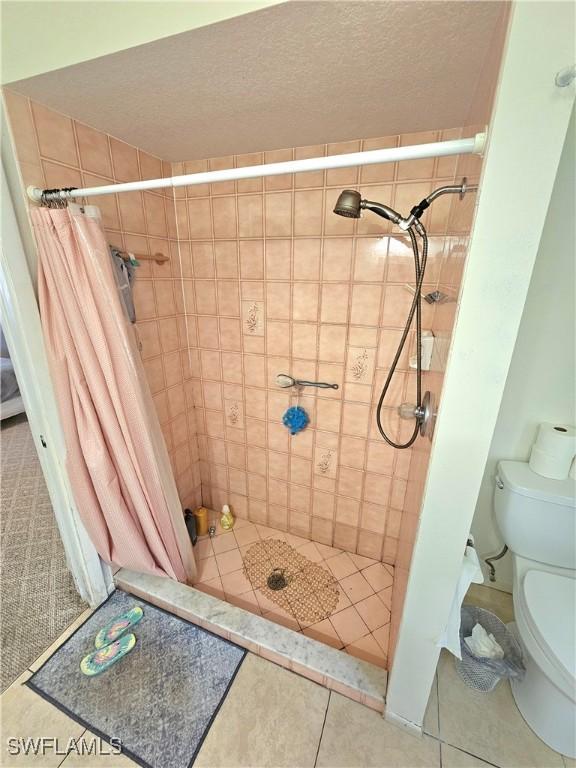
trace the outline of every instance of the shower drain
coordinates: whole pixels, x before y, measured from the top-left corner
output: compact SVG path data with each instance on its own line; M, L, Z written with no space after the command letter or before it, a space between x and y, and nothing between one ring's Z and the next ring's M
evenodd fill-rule
M267 584L270 589L276 591L282 590L288 585L288 581L284 574L284 570L279 568L275 568L272 572L267 579Z
M276 539L265 539L252 544L243 556L243 572L257 591L299 621L308 624L318 623L331 615L337 606L339 598L339 590L333 574L327 569L313 562L285 541Z

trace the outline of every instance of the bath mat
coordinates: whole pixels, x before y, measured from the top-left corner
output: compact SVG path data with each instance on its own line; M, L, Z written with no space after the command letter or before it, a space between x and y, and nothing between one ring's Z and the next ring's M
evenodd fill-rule
M245 649L117 589L26 683L29 687L104 740L118 739L126 755L145 768L188 768L193 762L207 732L223 701L246 654ZM94 639L99 629L135 605L143 609L145 615L133 631L137 638L136 646L121 660L101 675L89 678L80 672L80 659L94 649Z
M337 581L330 571L312 562L285 541L273 539L265 539L254 544L248 549L243 557L244 573L256 589L268 599L292 615L303 624L313 624L328 618L333 612L338 602L339 596Z

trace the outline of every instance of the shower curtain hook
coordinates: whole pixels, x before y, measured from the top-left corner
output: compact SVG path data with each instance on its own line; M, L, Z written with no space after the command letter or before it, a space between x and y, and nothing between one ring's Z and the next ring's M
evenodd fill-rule
M60 196L60 193L68 190L64 189L45 189L41 191L40 201L40 205L52 209L66 208L67 204L67 199Z

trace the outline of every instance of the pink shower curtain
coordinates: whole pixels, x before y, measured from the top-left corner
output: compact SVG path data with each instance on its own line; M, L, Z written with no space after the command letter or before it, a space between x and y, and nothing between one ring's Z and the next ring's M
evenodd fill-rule
M39 297L43 329L65 437L67 452L66 462L77 507L90 537L102 558L110 563L191 583L195 576L194 559L167 453L130 324L126 319L121 304L104 233L98 220L80 212L76 205L73 210L38 208L31 212L39 253Z

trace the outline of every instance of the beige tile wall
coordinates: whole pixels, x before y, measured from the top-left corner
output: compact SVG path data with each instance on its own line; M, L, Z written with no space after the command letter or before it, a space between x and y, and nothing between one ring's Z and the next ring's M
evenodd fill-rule
M404 512L422 491L414 481L415 495L408 492L412 451L392 450L377 434L374 408L412 298L404 284L414 282L412 254L406 238L397 234L386 221L368 214L358 221L338 217L331 212L340 190L355 187L366 197L388 203L404 214L436 186L454 181L457 159L443 158L188 187L177 191L178 240L189 268L184 279L204 504L217 507L230 502L238 516L394 564L396 560ZM423 218L430 234L430 253L424 292L449 284L456 296L460 277L460 237L470 229L469 200L455 213L453 198L442 197ZM456 129L173 164L174 175L454 138L464 134ZM307 389L299 401L310 413L310 427L293 438L281 422L282 413L297 399L274 383L277 373L338 383L339 391ZM399 421L393 408L405 399L413 400L415 377L404 354L388 400L385 421L394 436L411 426ZM423 328L452 329L454 302L437 308L423 305Z
M91 201L100 208L109 243L138 254L165 253L171 256L170 261L162 264L142 260L137 272L135 295L137 329L143 362L171 460L182 505L194 505L200 501L200 477L193 404L185 386L188 375L188 339L185 316L181 265L178 256L172 198L156 192L137 193L96 197ZM23 191L30 184L43 188L92 186L171 175L170 165L138 149L4 88L4 96L23 182Z

